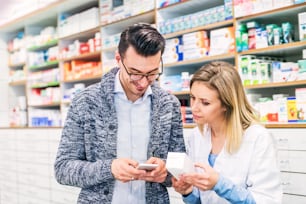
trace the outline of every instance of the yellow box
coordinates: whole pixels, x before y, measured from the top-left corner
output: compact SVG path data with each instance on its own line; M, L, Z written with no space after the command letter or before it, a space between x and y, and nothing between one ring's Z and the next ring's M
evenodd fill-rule
M295 97L287 97L287 108L288 118L288 122L297 122L298 118L297 117L296 99Z

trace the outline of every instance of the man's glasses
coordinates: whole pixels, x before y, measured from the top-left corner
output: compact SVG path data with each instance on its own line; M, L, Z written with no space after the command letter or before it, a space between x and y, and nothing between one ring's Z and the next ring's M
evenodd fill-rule
M146 74L130 73L123 62L122 58L121 61L125 70L129 76L132 81L138 81L142 79L144 78L142 77L147 77L145 78L149 81L153 81L158 79L159 77L163 72L163 62L161 57L161 72L157 73L148 73Z

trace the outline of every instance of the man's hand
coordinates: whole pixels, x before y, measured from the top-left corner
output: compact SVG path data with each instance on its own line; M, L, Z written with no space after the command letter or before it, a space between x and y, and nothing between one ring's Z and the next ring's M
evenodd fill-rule
M138 162L135 161L130 159L124 158L120 158L113 160L113 161L111 165L111 171L115 179L119 180L125 183L133 180L137 180L140 176L141 175L147 173L143 170L140 170L136 169Z
M145 173L140 175L138 179L141 180L145 180L145 181L161 183L164 182L167 176L167 171L166 166L164 161L159 158L153 157L150 158L150 159L146 161L146 163L153 164L157 164L158 166L154 170L150 171L145 171Z

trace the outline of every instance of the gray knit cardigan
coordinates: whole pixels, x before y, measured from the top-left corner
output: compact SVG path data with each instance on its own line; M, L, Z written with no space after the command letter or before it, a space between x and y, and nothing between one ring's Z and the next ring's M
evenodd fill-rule
M57 154L56 160L54 165L56 178L59 183L66 185L76 186L82 188L78 200L78 204L110 204L112 200L115 180L111 172L111 166L112 160L116 158L116 146L118 125L118 121L114 103L114 88L115 78L118 68L114 68L110 72L103 76L101 82L90 86L75 96L72 102L68 112ZM185 147L183 137L182 125L179 100L176 97L164 91L156 83L151 86L153 92L151 110L151 135L148 146L147 157L154 156L166 159L168 151L185 152ZM171 185L170 174L164 183L156 183L146 182L146 204L169 204L169 197L166 188Z

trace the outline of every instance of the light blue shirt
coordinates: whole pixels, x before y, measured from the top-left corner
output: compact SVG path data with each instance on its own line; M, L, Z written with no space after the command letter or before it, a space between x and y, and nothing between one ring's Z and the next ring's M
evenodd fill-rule
M255 204L254 198L252 196L250 192L246 189L237 186L233 184L233 182L228 179L224 178L221 174L217 183L212 190L214 190L219 196L224 198L231 202L238 204ZM183 196L183 201L187 204L201 204L200 198L200 194L199 189L194 187L192 193L187 196ZM213 168L216 159L218 155L214 154L209 154L209 158L208 159L209 163Z
M129 101L124 91L119 79L119 71L116 76L115 83L115 106L117 113L118 123L117 148L117 158L129 158L139 162L145 162L147 159L147 148L150 136L150 129L151 97L152 91L150 85L143 96L134 102ZM113 204L120 204L124 203L129 204L146 204L145 195L145 181L139 181L137 180L124 183L120 181L116 180L112 203Z

